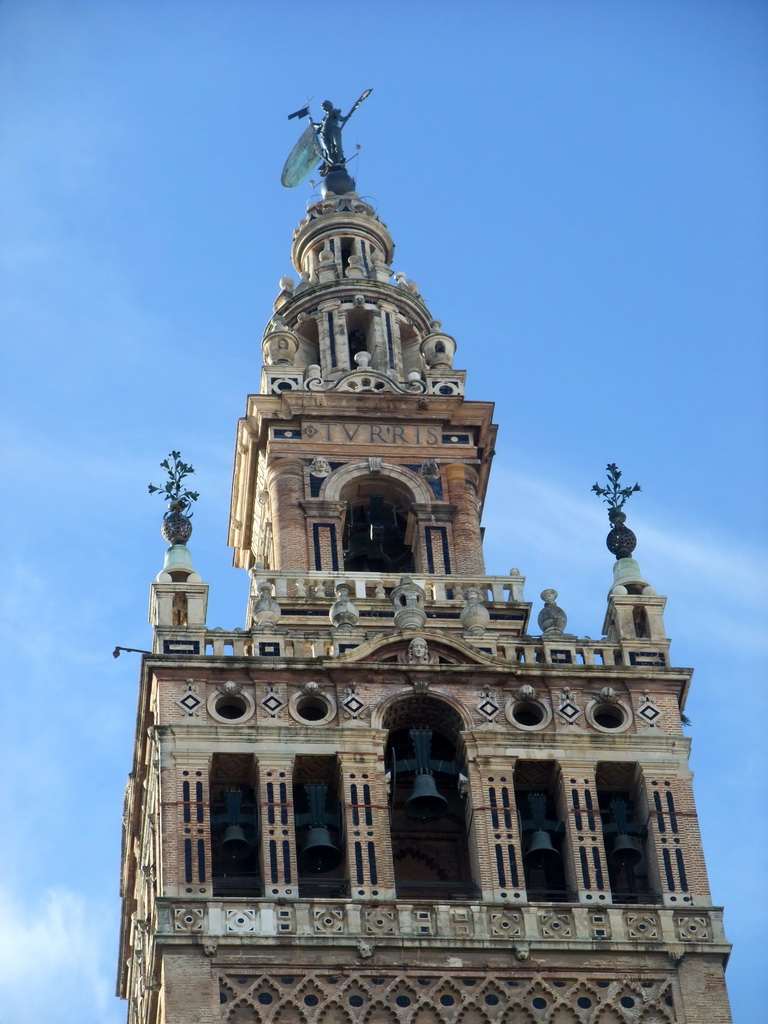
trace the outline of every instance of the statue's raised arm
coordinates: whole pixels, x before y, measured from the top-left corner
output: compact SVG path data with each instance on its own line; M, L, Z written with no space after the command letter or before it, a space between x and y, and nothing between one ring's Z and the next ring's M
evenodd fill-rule
M346 160L343 152L342 129L354 112L373 90L367 89L356 102L345 117L328 99L322 103L324 114L322 121L314 122L308 105L289 115L289 119L306 116L310 123L289 155L282 172L281 180L284 187L294 187L302 182L320 160L319 172L324 179L322 193L343 194L354 190L356 184L346 170Z

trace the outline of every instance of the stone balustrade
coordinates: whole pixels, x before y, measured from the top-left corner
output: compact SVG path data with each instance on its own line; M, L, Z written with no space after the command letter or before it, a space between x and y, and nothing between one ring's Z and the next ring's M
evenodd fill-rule
M490 651L494 656L520 664L646 667L665 667L668 663L666 654L668 645L662 645L659 651L648 651L648 644L624 642L612 643L602 640L581 639L570 637L558 639L535 637L517 637L511 640L494 640ZM259 632L237 629L232 632L217 628L205 631L203 644L197 653L216 656L253 657L279 657L282 653L271 644L264 653L259 650ZM332 645L332 629L319 624L313 632L318 638L328 637L329 650ZM482 637L476 637L473 644L487 654L488 642ZM284 656L302 656L297 652L283 651ZM185 649L166 653L194 653ZM445 623L442 619L440 624L444 629ZM425 629L430 629L428 619Z
M335 585L343 580L350 583L354 600L380 602L388 599L391 592L401 581L403 574L354 572L330 574L318 571L304 572L252 569L251 573L252 583L251 595L258 596L258 584L266 582L272 585L276 599L300 599L333 598ZM471 587L477 588L484 600L490 603L516 604L524 603L524 577L519 575L497 576L423 576L413 573L409 577L426 592L428 605L445 602L454 603L459 609L466 600L466 592Z
M300 900L279 902L243 899L183 903L162 898L157 905L159 935L173 936L199 935L221 939L245 937L250 941L273 943L276 937L300 935L303 942L325 944L330 939L347 943L372 942L378 945L443 946L447 937L466 947L478 946L487 949L513 947L521 960L526 958L530 944L592 948L596 939L609 946L637 947L638 942L658 948L660 943L679 948L681 953L694 946L711 950L715 946L725 946L721 908L674 910L652 905L589 907L578 904L529 904L521 906L475 903L470 904L412 903L359 903L348 900Z

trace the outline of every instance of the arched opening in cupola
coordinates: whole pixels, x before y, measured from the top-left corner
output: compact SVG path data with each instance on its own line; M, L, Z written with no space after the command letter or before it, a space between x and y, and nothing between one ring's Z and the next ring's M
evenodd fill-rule
M317 320L310 315L298 321L295 326L294 331L299 340L300 346L295 358L295 364L302 367L320 363L319 344L319 330Z
M400 347L402 355L403 371L405 378L409 372L423 372L424 364L420 351L420 343L421 339L411 323L407 322L404 318L399 318L399 335Z
M361 307L347 308L345 315L350 366L353 368L359 364L354 358L361 353L367 353L370 359L361 361L373 368L379 368L382 354L377 352L376 337L372 310Z
M396 703L386 715L384 725L389 732L386 750L386 762L390 786L390 815L392 850L397 896L401 899L451 900L476 898L478 891L472 877L467 834L465 755L461 733L463 726L459 714L446 702L429 695L415 695Z

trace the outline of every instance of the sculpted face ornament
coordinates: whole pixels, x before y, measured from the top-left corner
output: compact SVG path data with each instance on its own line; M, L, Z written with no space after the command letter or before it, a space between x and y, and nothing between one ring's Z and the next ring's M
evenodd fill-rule
M325 477L329 475L331 470L328 460L325 457L317 456L312 461L309 467L309 471L312 476L319 477Z
M425 639L421 637L416 637L411 642L408 649L407 660L409 664L429 664L429 654L428 645Z

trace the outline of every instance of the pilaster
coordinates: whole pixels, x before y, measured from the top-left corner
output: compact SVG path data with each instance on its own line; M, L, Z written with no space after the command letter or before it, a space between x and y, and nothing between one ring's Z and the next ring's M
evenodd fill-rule
M640 762L648 822L651 871L665 906L680 907L711 904L711 898L702 851L701 838L693 798L690 776L680 777L678 765L649 764Z
M387 786L381 757L375 752L340 752L339 758L351 895L354 900L390 900L395 898L395 883L391 843L389 839L389 819ZM381 733L380 745L383 750L386 735Z
M211 754L187 751L173 751L170 757L164 757L161 772L161 832L162 838L161 891L164 896L179 896L191 900L204 899L211 896L210 787Z
M483 900L492 903L524 904L526 896L518 813L513 782L516 756L477 755L468 766L472 813L471 817L470 848L474 855L475 876L481 888Z
M261 858L265 897L272 899L295 898L298 894L298 877L293 790L292 780L294 757L287 753L283 756L271 754L259 759L258 781L261 827Z
M459 574L483 574L485 571L480 524L480 505L477 494L477 475L472 468L460 463L453 463L446 467L449 501L457 507L454 517L454 547L456 566L454 571Z
M306 532L310 549L310 565L313 570L337 573L343 569L343 521L346 504L342 502L327 501L320 499L304 499L301 504L306 520Z
M268 469L267 484L269 490L273 530L274 568L278 570L305 570L309 569L305 520L301 505L304 494L304 483L303 462L298 457L277 459Z
M594 906L611 904L612 900L595 776L595 761L560 761L559 808L566 828L564 848L568 853L566 860L566 879L580 902Z

